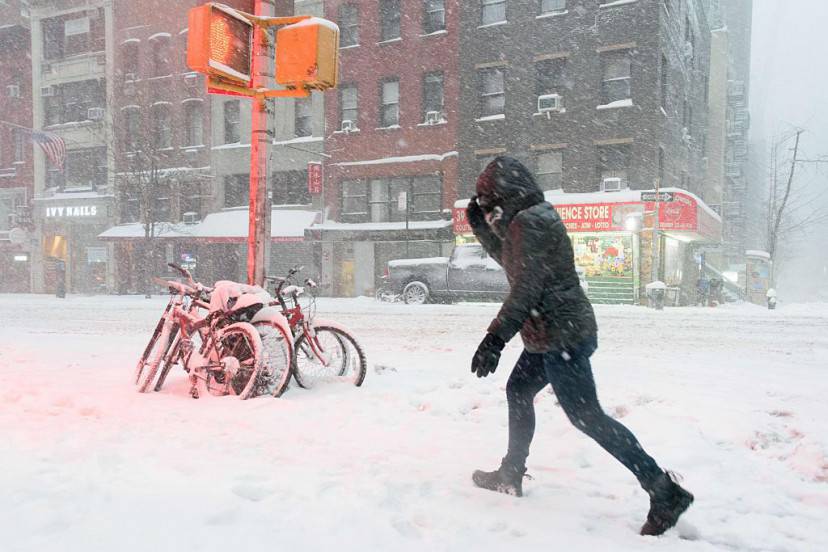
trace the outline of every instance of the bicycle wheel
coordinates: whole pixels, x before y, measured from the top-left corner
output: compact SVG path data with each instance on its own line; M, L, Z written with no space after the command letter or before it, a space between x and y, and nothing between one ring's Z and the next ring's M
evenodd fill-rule
M262 341L263 367L259 374L253 396L270 395L278 398L287 389L292 373L292 339L287 331L282 326L261 322L254 325Z
M168 357L167 353L175 340L179 332L179 326L174 323L170 329L163 328L158 338L154 340L151 347L147 362L140 375L137 383L139 392L144 393L155 387L154 383L159 370L163 370L165 364Z
M366 356L361 346L349 332L339 327L322 325L315 327L315 337L304 334L296 341L293 359L293 369L294 377L299 385L304 388L310 388L326 381L347 381L357 386L363 383L367 370Z
M182 349L181 338L179 334L172 344L164 358L164 364L157 379L153 390L157 392L161 390L171 369L182 360ZM198 348L198 344L190 345L196 349Z
M235 323L221 330L218 340L218 357L223 364L233 367L229 372L224 372L213 370L208 371L208 377L207 386L211 393L217 390L224 391L219 394L227 394L231 389L240 399L244 400L252 396L263 365L262 341L256 329L250 323ZM229 381L224 380L229 375Z
M165 320L165 316L162 316L157 323L150 340L144 350L137 364L134 376L134 383L137 385L141 379L143 371L146 366L157 341L161 334Z

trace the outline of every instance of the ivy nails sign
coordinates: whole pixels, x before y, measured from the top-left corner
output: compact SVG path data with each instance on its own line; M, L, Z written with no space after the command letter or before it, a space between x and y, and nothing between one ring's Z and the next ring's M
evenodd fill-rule
M64 206L46 207L46 218L73 218L94 217L98 215L98 206L94 205L82 205L78 206Z

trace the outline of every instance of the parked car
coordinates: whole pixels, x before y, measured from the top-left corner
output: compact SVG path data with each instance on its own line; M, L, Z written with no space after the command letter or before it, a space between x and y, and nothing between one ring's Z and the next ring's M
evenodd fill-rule
M445 257L393 260L388 263L387 276L383 289L393 296L399 296L406 304L422 304L430 301L479 300L490 300L503 299L509 292L509 283L501 266L485 252L479 243L456 245L450 257ZM577 272L582 285L586 292L587 286L582 269Z

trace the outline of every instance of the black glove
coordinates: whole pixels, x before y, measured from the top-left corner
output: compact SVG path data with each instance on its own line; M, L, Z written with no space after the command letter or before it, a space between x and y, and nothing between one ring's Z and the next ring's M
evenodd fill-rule
M477 201L477 197L475 196L471 198L466 210L467 220L472 228L478 228L485 225L485 214Z
M473 358L472 363L471 371L479 377L485 377L495 372L500 358L501 352L505 346L505 342L494 334L488 333L480 344Z

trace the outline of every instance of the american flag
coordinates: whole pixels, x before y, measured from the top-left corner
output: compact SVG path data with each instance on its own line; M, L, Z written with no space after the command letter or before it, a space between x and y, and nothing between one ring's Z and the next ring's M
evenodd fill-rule
M60 170L63 171L66 155L66 148L64 140L60 136L46 132L32 130L31 134L33 143L37 144L44 152L51 164Z

